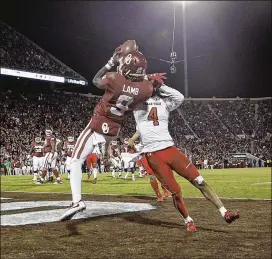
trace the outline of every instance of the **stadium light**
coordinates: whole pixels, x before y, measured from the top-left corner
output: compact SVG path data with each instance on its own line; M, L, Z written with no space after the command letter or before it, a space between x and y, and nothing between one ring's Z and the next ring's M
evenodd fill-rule
M176 4L181 5L190 5L195 3L199 1L172 1Z
M174 4L181 4L182 6L182 12L183 38L183 42L184 60L184 83L185 93L185 97L188 98L188 69L187 52L187 41L186 24L186 9L185 7L190 4L196 3L198 1L174 1Z

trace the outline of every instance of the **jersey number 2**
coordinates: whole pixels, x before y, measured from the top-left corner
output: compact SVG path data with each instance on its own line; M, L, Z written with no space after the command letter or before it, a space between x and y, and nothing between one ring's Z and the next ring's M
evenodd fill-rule
M148 115L148 119L149 121L153 121L153 125L156 126L160 125L159 124L157 111L157 107L152 107L152 108Z
M120 95L116 103L116 107L111 107L110 111L115 115L119 116L123 116L125 112L129 109L128 107L133 101L133 97L132 97L125 95Z

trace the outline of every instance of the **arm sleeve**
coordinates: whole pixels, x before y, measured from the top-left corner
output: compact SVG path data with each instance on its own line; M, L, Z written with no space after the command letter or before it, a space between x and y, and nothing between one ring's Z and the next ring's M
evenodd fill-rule
M163 97L169 111L172 111L178 108L184 100L184 95L175 89L172 88L165 85L163 85L158 89L160 97Z
M106 73L110 71L110 68L106 66L105 66L101 68L94 77L92 81L94 85L101 89L106 89L106 86L108 82L108 79L106 77Z

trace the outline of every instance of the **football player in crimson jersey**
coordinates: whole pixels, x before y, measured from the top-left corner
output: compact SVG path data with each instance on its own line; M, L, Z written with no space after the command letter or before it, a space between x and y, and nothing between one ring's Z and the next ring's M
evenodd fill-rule
M77 141L72 157L70 181L73 202L70 208L61 216L60 220L62 221L71 219L78 212L85 210L86 206L82 200L81 184L82 174L81 167L88 155L92 153L94 146L100 143L106 143L105 148L106 151L110 141L117 137L120 130L121 124L124 120L128 112L131 112L137 104L147 100L153 94L153 85L146 75L147 63L146 59L143 54L138 51L134 51L130 53L122 54L120 45L115 51L112 57L104 67L98 71L93 80L93 84L99 88L104 90L105 92L100 101L96 106L90 122L82 132ZM118 72L109 72L118 63Z
M142 154L144 153L149 165L160 182L171 192L175 208L180 212L184 219L187 227L187 231L191 232L196 231L194 223L188 212L187 208L182 197L180 186L176 181L173 173L173 169L178 174L188 180L197 188L201 191L204 196L214 204L227 223L230 223L240 217L238 212L233 213L227 210L226 209L218 197L212 189L199 173L194 165L188 159L188 158L175 147L171 136L168 129L168 123L169 113L179 107L185 98L181 93L174 89L163 84L158 88L156 89L156 93L144 103L137 106L134 112L134 117L137 124L137 131L133 137L130 140L129 144L132 146L135 139L141 138L143 146Z
M75 141L73 136L68 136L67 141L64 142L63 149L65 156L66 154L66 159L65 164L68 176L68 179L70 179L70 170L71 162L72 152L73 152L75 147L76 141Z
M121 160L120 151L116 140L112 140L109 147L109 153L111 165L113 166L112 177L115 177L115 171L118 170L118 177L121 177L122 171Z
M135 162L127 162L123 160L124 168L125 173L126 172L125 178L126 180L129 174L130 171L132 175L132 181L135 181ZM133 149L129 149L128 146L128 138L126 138L125 137L124 142L121 148L121 153L133 153L134 151Z
M57 167L57 157L58 155L57 148L60 141L54 136L52 130L48 129L45 132L45 138L44 149L45 157L44 155L43 169L41 175L40 181L37 182L37 184L44 184L45 178L46 175L48 170L52 171L56 178L56 180L55 184L62 184Z
M31 145L31 149L29 155L33 157L33 172L34 170L33 181L35 182L37 181L38 171L42 169L43 164L44 160L43 153L43 145L42 141L40 137L36 137Z

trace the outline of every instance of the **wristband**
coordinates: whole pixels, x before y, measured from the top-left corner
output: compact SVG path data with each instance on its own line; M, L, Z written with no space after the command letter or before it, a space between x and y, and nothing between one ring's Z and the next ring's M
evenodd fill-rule
M105 66L109 71L112 67L108 62Z

